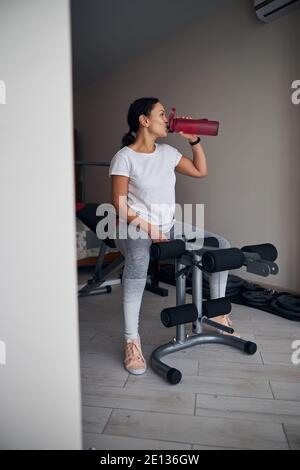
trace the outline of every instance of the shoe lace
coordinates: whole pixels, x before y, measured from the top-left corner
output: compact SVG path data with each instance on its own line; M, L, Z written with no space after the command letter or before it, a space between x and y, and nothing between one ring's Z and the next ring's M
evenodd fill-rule
M143 357L141 352L137 344L133 342L128 342L126 345L126 355L128 358L129 359L134 359L143 360Z

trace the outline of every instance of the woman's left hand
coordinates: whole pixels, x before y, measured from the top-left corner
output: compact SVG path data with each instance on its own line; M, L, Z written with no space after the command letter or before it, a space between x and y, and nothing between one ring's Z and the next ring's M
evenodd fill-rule
M191 134L187 134L181 131L182 132L179 132L180 135L186 139L190 141L188 142L193 142L197 140L198 136L198 135ZM180 118L187 119L192 119L192 117L190 116L180 116Z

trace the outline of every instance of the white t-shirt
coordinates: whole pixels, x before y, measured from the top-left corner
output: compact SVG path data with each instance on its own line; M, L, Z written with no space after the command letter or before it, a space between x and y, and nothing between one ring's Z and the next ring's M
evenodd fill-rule
M109 170L109 176L114 175L121 175L129 177L127 204L142 218L148 222L159 227L163 233L167 233L174 224L175 202L175 184L176 182L175 169L181 159L182 155L178 150L171 146L166 144L155 144L157 149L152 153L140 153L135 151L128 147L124 147L116 153L112 159Z

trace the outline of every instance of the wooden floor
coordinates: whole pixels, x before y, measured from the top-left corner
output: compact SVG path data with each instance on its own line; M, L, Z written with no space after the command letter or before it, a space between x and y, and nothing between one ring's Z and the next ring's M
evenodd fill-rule
M291 358L293 353L292 342L300 339L300 324L265 312L233 304L232 318L236 329L244 339L254 340L258 346L258 351L253 357L229 347L220 345L201 345L169 356L165 361L181 370L183 377L178 385L170 385L149 368L145 375L137 377L127 373L123 366L123 322L121 306L122 292L120 285L115 285L111 294L79 298L83 414L83 445L85 449L93 447L98 450L127 449L172 449L176 450L201 449L300 449L300 365L293 365ZM175 329L167 329L160 323L160 313L163 308L175 305L175 287L161 284L169 289L169 297L162 298L146 291L143 298L140 331L146 361L156 347L169 341L175 335ZM187 296L188 303L192 297Z

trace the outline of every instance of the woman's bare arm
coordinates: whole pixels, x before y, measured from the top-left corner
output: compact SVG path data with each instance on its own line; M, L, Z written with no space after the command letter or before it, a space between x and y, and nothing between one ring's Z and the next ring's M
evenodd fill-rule
M149 223L145 220L138 216L136 212L128 206L127 202L129 178L126 176L116 175L112 175L111 180L111 203L116 208L116 212L120 219L125 220L135 226L141 227L139 228L148 234L154 240L159 240L161 241L167 239L164 234L161 233L157 227Z

